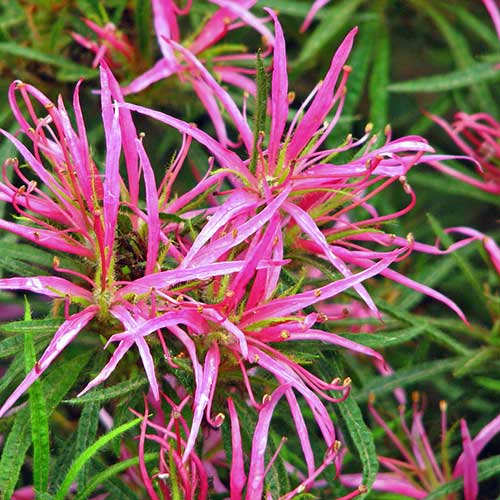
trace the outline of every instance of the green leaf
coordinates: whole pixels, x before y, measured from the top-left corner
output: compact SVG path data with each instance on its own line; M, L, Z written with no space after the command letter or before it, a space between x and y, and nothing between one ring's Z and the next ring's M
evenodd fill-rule
M249 166L250 173L255 171L258 155L258 150L257 146L259 142L260 135L265 132L266 120L267 101L268 93L267 76L263 60L259 51L256 60L256 84L257 90L255 114L254 115L254 138L251 158Z
M409 328L397 330L392 330L388 332L377 332L373 334L342 334L342 336L350 340L375 349L380 349L402 344L425 332L428 326L424 325L417 325Z
M136 467L139 463L139 457L135 457L112 465L93 477L83 488L79 488L79 492L73 500L84 500L90 497L93 491L106 481L131 467ZM158 453L146 453L144 456L144 462L147 463L151 462L158 458Z
M331 43L334 38L346 25L363 0L342 0L337 2L328 9L323 9L323 19L304 44L297 60L293 63L293 67L302 70L310 67L321 52L326 50L331 51Z
M100 405L96 402L91 401L85 404L79 419L75 449L75 455L79 455L94 441L97 431L98 426ZM82 468L78 476L77 480L78 492L87 481L89 471L88 464L85 464Z
M26 47L10 42L0 42L0 53L19 57L58 67L64 70L58 73L58 78L63 81L71 81L80 78L95 78L98 74L97 70L82 66L55 54L48 54L33 48Z
M355 395L356 401L361 402L366 401L371 393L378 395L387 393L399 387L404 387L419 382L431 379L443 373L451 372L463 364L469 358L459 357L453 358L441 359L420 364L411 368L398 370L397 372L389 376L382 376L376 377L364 386L362 390Z
M86 462L102 448L115 438L129 430L138 424L143 418L137 418L122 425L106 434L100 438L83 452L73 463L68 472L63 482L53 500L64 500L69 491L71 485L76 479L80 471Z
M0 341L0 359L12 356L18 353L23 349L24 343L24 336L21 334L16 335ZM53 335L53 332L47 332L37 335L33 340L35 346L37 346L37 350L39 350L48 342L45 342L39 346L37 345L40 344L45 340L46 341Z
M492 477L498 477L500 474L500 455L495 456L478 462L478 483ZM463 478L459 478L446 483L432 491L424 500L439 500L446 497L448 495L453 492L463 490Z
M363 483L369 491L365 494L358 498L365 498L369 493L377 474L379 465L372 433L364 421L361 410L353 397L349 396L346 400L335 405L335 411L340 417L344 428L348 431L350 439L354 446L360 459L363 469ZM341 364L336 357L332 357L327 361L332 363L335 372L339 377L344 371Z
M135 23L137 38L137 45L142 58L149 59L151 52L151 6L150 2L139 0L135 0Z
M500 380L494 379L489 377L479 376L474 378L475 382L483 387L487 389L495 392L500 393Z
M8 334L23 334L27 332L31 332L38 335L44 335L53 334L61 325L64 321L64 319L59 319L55 318L53 319L37 319L29 321L16 321L0 325L0 332Z
M146 377L142 377L119 383L113 386L102 389L97 388L86 394L78 398L71 399L64 402L71 404L85 404L89 402L104 402L117 397L134 392L148 383Z
M32 441L33 443L33 484L36 491L43 492L47 491L49 474L50 456L48 418L43 385L40 380L36 380L28 390ZM26 373L30 372L35 365L36 361L36 356L32 332L27 331L24 336L25 340L25 347L24 352ZM31 321L31 313L28 301L26 303L24 321Z
M388 93L387 88L389 81L390 53L390 48L389 31L383 13L381 13L375 40L374 58L373 67L369 83L370 111L370 122L373 123L375 131L379 131L384 129L388 122Z
M388 91L401 93L430 92L435 93L470 86L476 85L480 82L500 79L500 74L493 63L474 63L465 69L456 70L448 73L399 82L393 83L388 86Z

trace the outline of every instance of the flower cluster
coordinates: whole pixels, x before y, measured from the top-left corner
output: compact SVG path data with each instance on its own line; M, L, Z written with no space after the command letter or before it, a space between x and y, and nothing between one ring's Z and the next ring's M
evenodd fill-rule
M274 31L248 11L255 1L212 0L219 8L189 42L181 43L178 17L188 14L191 2L182 10L172 1L153 0L154 25L162 57L151 69L122 89L112 72L115 51L132 60L134 47L109 24L103 28L85 21L103 42L99 45L74 33L74 39L96 53L95 64L100 64L100 95L106 154L101 158L89 143L77 85L70 113L61 97L54 102L32 85L16 80L9 89L9 101L24 140L2 129L2 135L14 145L25 163L12 158L3 162L0 201L7 203L16 220L0 219L0 228L54 253L53 267L46 275L0 278L0 290L29 292L51 298L64 320L33 367L0 408L0 417L17 410L15 405L69 345L85 335L98 353L103 345L110 353L97 375L80 390L80 396L110 378L126 377L139 359L149 384L138 441L139 471L134 475L150 498L207 499L211 490L236 500L275 499L266 475L280 461L293 472L294 484L279 498L290 499L309 489L329 466L339 475L342 466L341 439L330 409L350 396L351 380L322 367L318 346L351 353L374 362L383 374L391 372L380 352L331 331L331 319L340 311L350 310L353 317L382 317L366 282L381 276L441 301L465 321L461 308L443 294L407 277L390 267L417 251L436 255L451 252L483 236L464 227L452 230L466 237L445 250L385 231L386 224L410 212L417 198L405 175L414 167L427 162L437 166L442 158L421 136L392 137L390 126L375 135L369 123L360 138L350 135L334 146L328 140L343 111L351 68L347 63L358 29L352 28L336 50L326 74L288 120L295 95L289 90L285 37L275 12L265 10L274 23ZM193 87L212 119L218 139L179 118L126 101L126 96L174 74ZM273 54L270 96L262 56L232 55L212 56L213 73L206 68L207 51L229 31L244 24L259 30ZM137 131L134 120L138 113L179 131L183 143L159 180L146 151L147 138ZM193 140L210 153L208 172L190 189L177 193L173 185L182 172ZM390 186L399 186L408 201L406 206L387 214L378 211L373 201ZM247 120L247 94L241 110L214 75L256 96L255 127ZM298 450L288 453L286 439L276 444L271 422L292 421ZM459 459L456 475L469 466L470 448L476 457L485 440L471 441L464 423L464 458ZM367 492L360 475L341 477L352 491L342 493L345 500ZM257 86L235 62L239 58L256 60ZM492 148L493 126L475 121L476 131ZM154 475L147 465L146 450L155 446L159 451ZM420 411L415 408L415 432L426 446ZM229 140L224 113L239 136ZM401 464L382 458L397 476ZM429 454L435 477L445 480ZM488 164L488 184L494 177L494 165ZM300 455L303 467L286 459ZM468 489L473 487L474 475L467 475ZM326 2L315 2L311 16ZM411 468L417 464L404 450ZM380 474L374 487L388 478Z

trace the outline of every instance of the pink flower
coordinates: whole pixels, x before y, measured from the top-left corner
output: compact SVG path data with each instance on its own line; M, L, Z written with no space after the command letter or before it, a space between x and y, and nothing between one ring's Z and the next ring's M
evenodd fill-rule
M463 173L448 166L439 161L430 161L429 164L438 170L484 191L494 194L500 194L500 124L492 117L486 113L478 113L470 115L459 111L455 116L455 121L450 125L443 119L434 115L430 117L446 131L461 150L473 160L478 170L479 178Z
M231 0L209 0L219 7L197 31L195 37L183 43L180 29L181 17L187 15L191 8L191 2L187 2L185 9L180 9L173 0L152 0L153 17L156 36L162 57L155 65L123 88L125 95L139 92L156 82L176 75L183 81L187 81L195 92L212 120L219 139L225 145L231 144L227 136L226 127L215 97L213 90L201 79L177 56L170 42L182 43L193 53L211 63L213 74L223 82L233 85L250 94L255 94L255 86L253 78L255 55L246 54L246 47L239 53L227 53L227 49L219 55L210 55L210 50L231 31L248 25L261 34L267 46L274 44L274 37L264 23L250 12L251 7L255 4L255 0L246 0L238 2ZM251 67L247 68L250 61Z
M161 271L159 252L179 258L160 227L160 199L170 193L171 183L163 181L159 195L152 169L141 142L138 138L128 110L112 105L112 99L123 100L118 85L109 71L103 67L101 71L102 116L106 139L106 155L103 176L91 156L78 96L79 84L75 91L73 104L77 127L73 128L61 98L56 105L34 87L20 82L11 84L9 95L14 114L22 130L33 143L33 152L5 130L0 132L13 143L24 158L29 169L21 171L16 160L7 160L3 169L13 168L22 186L17 187L9 181L6 174L0 185L0 200L9 203L22 218L21 222L12 222L0 219L0 228L27 239L36 245L55 251L54 273L68 275L69 279L58 276L17 277L0 279L0 290L24 290L43 295L63 303L66 318L33 368L0 409L0 416L5 413L79 333L91 323L98 329L107 324L105 332L109 337L109 323L121 325L122 333L111 335L108 342L118 342L118 346L102 371L82 392L86 391L107 378L132 345L137 347L154 395L160 397L153 358L144 336L170 325L190 325L196 332L199 328L198 316L188 311L180 315L173 309L156 316L154 289L176 284L182 281L236 272L242 268L242 263L219 263L194 269ZM146 276L150 283L140 300L122 292L138 281L139 276ZM61 267L59 258L63 253L81 260L79 269ZM146 208L138 205L139 181L139 168L146 186ZM126 182L119 173L119 161L122 150L127 170ZM21 94L30 115L26 118L17 102L17 93ZM172 183L179 166L175 161L166 176ZM48 114L40 118L35 114L39 103ZM124 222L125 213L129 220Z
M408 427L404 417L405 407L400 405L400 425L405 440L399 438L393 429L373 407L373 399L369 403L369 409L377 424L381 427L392 444L399 452L401 458L379 456L379 463L390 472L378 473L372 489L403 495L410 498L423 499L439 485L457 478L463 478L465 500L476 500L478 494L477 457L488 443L500 430L500 414L489 423L471 440L465 419L460 421L462 440L462 451L453 468L449 465L446 449L448 440L446 418L447 405L443 400L440 404L441 414L441 445L443 462L439 465L423 423L424 412L420 404L420 395L414 392L412 426ZM341 482L347 486L353 487L361 481L361 474L341 474Z
M387 253L368 250L362 246L362 242L375 243L384 247L395 245L409 253L418 246L412 239L396 238L384 233L381 224L403 215L415 205L415 196L405 177L410 168L425 161L431 161L437 157L425 140L415 135L392 140L389 127L385 132L385 144L375 148L377 137L370 135L371 126L367 126L365 135L356 141L350 136L338 148L320 149L340 117L346 93L346 84L351 68L345 65L356 34L356 28L349 33L336 52L324 80L317 85L301 106L286 131L291 96L288 91L285 42L281 27L273 12L268 10L275 21L275 39L270 112L271 116L270 132L266 142L264 131L254 135L244 115L225 91L192 53L175 42L169 42L184 58L187 64L212 91L226 111L239 133L245 152L245 159L241 159L231 151L191 125L162 113L127 103L126 108L145 114L176 128L200 142L214 155L221 167L216 173L225 173L235 187L226 191L227 199L211 216L211 220L200 233L180 265L185 268L215 261L266 225L275 214L279 215L283 236L279 239L276 254L283 255L283 245L318 255L345 277L351 276L351 267L370 267ZM391 184L399 182L409 197L408 206L392 214L380 215L370 203L371 199ZM451 307L463 318L460 308L441 294L388 269L380 273L397 282L430 295ZM363 146L362 152L347 164L331 163L336 155ZM376 306L362 285L357 283L354 288L370 309L377 314ZM366 217L352 216L359 208ZM333 117L325 122L332 111ZM440 252L429 247L430 252Z
M75 32L71 32L72 38L85 48L94 52L95 56L92 66L96 68L104 61L109 67L115 67L119 64L116 58L116 54L120 54L130 62L134 59L135 50L124 34L118 31L115 25L109 22L103 27L100 26L88 19L82 19L88 28L96 34L99 40L99 44Z

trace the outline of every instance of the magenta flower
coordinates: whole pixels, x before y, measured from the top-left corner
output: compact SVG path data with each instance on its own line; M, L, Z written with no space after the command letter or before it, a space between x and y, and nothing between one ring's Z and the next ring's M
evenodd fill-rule
M191 2L187 3L185 8L181 9L172 1L152 0L153 16L155 31L162 58L151 68L123 88L124 95L140 92L154 83L176 75L183 81L188 82L205 108L213 123L219 139L225 145L232 144L227 137L226 127L213 90L201 79L176 54L170 42L182 43L194 54L211 63L213 74L222 81L241 89L250 94L255 94L255 85L253 77L255 56L245 53L247 49L243 47L240 52L219 54L211 55L210 51L231 31L248 25L261 34L267 45L274 44L274 37L263 21L254 16L250 11L256 0L248 0L237 2L230 0L209 0L219 7L206 21L193 37L188 37L187 42L182 42L180 24L191 8ZM247 63L251 63L250 69ZM235 48L230 46L231 51Z
M367 250L359 244L364 241L384 246L399 245L409 252L416 247L411 239L397 239L383 233L381 224L405 214L415 205L415 196L405 177L409 169L418 164L442 157L432 154L433 150L422 137L410 136L392 140L390 130L386 129L386 144L373 149L377 138L370 136L371 126L367 126L366 134L356 141L350 136L339 147L324 150L320 148L339 119L346 93L346 84L351 68L345 66L357 29L351 31L335 53L328 72L323 81L317 85L299 109L286 132L290 102L284 36L279 23L270 9L275 21L275 38L271 101L271 124L266 149L264 132L254 135L244 115L225 91L192 53L173 41L169 44L181 54L194 73L198 73L220 102L238 130L247 158L243 160L219 143L192 126L165 114L127 103L126 108L143 113L176 128L200 142L214 155L221 167L216 173L225 173L236 187L225 192L228 196L223 205L214 211L210 221L200 233L181 264L182 268L213 262L266 225L274 214L280 214L283 236L278 243L280 247L285 244L320 256L344 276L350 276L352 266L369 267L386 254ZM408 206L393 214L379 215L370 203L370 199L394 182L400 182L410 198ZM431 295L451 307L463 318L460 308L441 294L387 269L380 273L395 281ZM363 145L362 153L346 164L335 164L331 162L336 155ZM373 312L377 313L374 303L362 285L357 283L354 288ZM359 207L366 212L365 220L353 219L351 213ZM332 110L333 117L325 122ZM283 255L283 250L277 249L277 254Z
M97 35L99 43L96 42L75 32L71 32L72 38L85 48L92 51L95 55L92 66L96 68L104 61L111 69L119 65L115 55L120 54L130 62L134 59L135 49L130 43L125 35L118 30L114 24L109 22L103 27L100 26L88 19L82 19L87 27Z
M500 194L500 124L492 117L486 113L478 113L470 115L460 112L455 115L455 121L450 125L443 119L437 116L430 117L445 130L461 150L469 157L473 159L478 171L479 177L474 177L454 169L438 161L430 161L429 164L441 172L467 183L484 191L494 194Z
M369 409L377 424L381 427L392 444L399 451L401 459L379 456L379 463L390 472L378 473L372 489L403 495L409 498L423 499L438 486L456 478L463 478L464 484L463 492L465 500L476 500L478 494L477 465L477 457L488 443L500 430L500 415L496 417L485 426L474 439L471 439L465 419L460 421L462 440L462 451L452 468L448 460L448 454L442 452L447 449L448 434L446 419L446 404L443 400L440 404L441 414L441 462L435 455L423 423L424 412L420 405L419 393L413 393L413 407L412 426L408 427L404 417L405 410L404 406L400 406L400 427L405 438L401 440L393 429L374 408L372 399L369 403ZM361 474L342 474L340 479L345 486L353 487L361 481Z
M152 355L144 336L168 325L186 324L196 331L200 328L198 317L188 311L180 315L174 310L155 317L153 289L175 284L190 279L206 279L210 277L240 271L242 262L219 263L194 269L161 271L159 252L179 258L160 227L159 210L163 196L167 196L179 165L175 161L167 173L168 182L163 182L159 195L151 166L131 121L130 112L112 105L112 98L122 100L118 85L108 69L101 69L102 116L106 138L106 160L102 176L90 153L78 96L79 84L75 92L73 105L78 129L72 127L62 99L56 105L34 87L20 82L13 82L9 94L12 110L22 130L33 143L33 153L9 132L1 131L16 147L23 157L33 178L29 178L18 166L17 160L7 160L3 169L13 168L21 183L21 188L11 184L6 175L0 186L0 200L10 203L15 211L22 216L21 222L12 222L0 219L0 229L14 233L39 246L55 251L54 273L68 275L69 279L58 276L19 277L0 279L0 290L26 290L65 303L65 319L37 363L0 409L0 415L4 414L79 333L91 322L108 336L122 328L121 335L112 335L110 340L120 342L108 363L83 392L107 378L133 344L137 346L154 395L159 398L159 391ZM140 298L128 296L121 291L137 281L135 274L143 263L142 274L150 278L149 287ZM60 267L57 252L81 258L87 269L86 273ZM143 210L138 204L139 182L139 167L146 186L146 206ZM127 169L127 183L119 174L119 160L122 149ZM22 113L16 99L19 91L31 116L27 119ZM130 219L125 234L120 222L123 206ZM48 114L39 119L31 99L40 104ZM131 238L136 238L136 248L142 248L143 255L136 255L127 242ZM40 180L44 187L37 187Z

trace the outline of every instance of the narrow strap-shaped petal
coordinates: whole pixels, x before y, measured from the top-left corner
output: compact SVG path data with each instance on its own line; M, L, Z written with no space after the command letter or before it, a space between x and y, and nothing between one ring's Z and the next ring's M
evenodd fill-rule
M216 383L220 360L219 348L216 342L213 342L206 354L203 370L201 384L196 387L195 393L193 418L189 435L182 458L184 463L189 459L199 432L204 411L211 402L210 397L213 393L212 386Z
M477 498L479 488L478 485L477 456L474 449L465 419L460 419L463 448L463 468L461 472L463 476L464 488L464 494L465 500L476 500ZM456 472L452 476L457 477Z
M298 156L304 147L305 147L321 125L331 109L334 93L334 89L339 75L348 57L352 47L354 38L357 32L357 28L353 28L343 41L337 50L333 58L329 69L321 86L301 121L298 125L294 133L286 152L286 158L290 161Z
M229 414L231 423L231 433L232 455L232 459L230 471L230 500L242 500L243 489L246 482L246 478L244 465L243 450L239 420L234 403L230 396L227 401Z
M227 91L223 89L211 74L195 56L181 45L169 40L169 42L172 46L181 53L188 62L196 68L203 80L218 98L237 129L248 151L251 152L253 145L253 135L247 122L239 110L237 106Z
M274 169L279 153L282 136L287 122L289 104L288 103L288 86L287 65L285 41L281 26L274 12L270 9L265 9L273 17L275 28L275 42L273 56L273 66L271 96L271 125L269 139L268 152L270 169L271 173Z
M128 181L128 186L130 197L130 202L133 206L137 206L139 195L139 178L138 155L137 149L135 146L135 140L137 136L136 128L133 122L130 110L124 108L120 108L119 113L119 120L122 140L122 144L126 165ZM106 72L111 95L113 99L120 103L125 103L122 91L116 79L110 70L105 66L101 69Z
M273 215L277 214L289 195L292 187L289 185L284 188L280 194L270 201L267 202L265 208L256 215L237 227L237 234L231 233L216 240L205 246L203 253L192 259L192 265L196 264L200 265L217 259L222 255L242 242L257 231L273 217Z
M315 0L309 11L306 16L303 23L300 28L301 33L305 32L309 27L318 11L327 4L331 0Z
M309 214L296 205L288 202L284 207L303 231L322 249L326 257L337 270L347 277L352 274L347 265L332 252L328 243L325 237ZM353 287L369 308L379 317L379 313L377 307L364 287L360 284L355 284Z
M218 231L232 219L236 217L243 211L253 210L257 206L258 200L255 196L242 190L235 190L211 216L210 219L204 226L192 244L187 254L181 263L180 268L187 268L193 259L212 237L216 235Z
M119 123L119 111L117 107L113 109L111 101L111 92L107 73L101 68L101 89L102 113L106 142L106 151L105 174L103 206L104 226L104 237L103 248L105 260L103 264L106 268L102 270L104 277L112 257L120 198L120 181L119 164L121 148L121 133Z
M152 0L153 15L153 19L157 41L164 59L172 63L175 59L175 56L171 47L165 40L175 36L171 28L172 24L176 25L175 14L171 6L169 0ZM172 23L172 16L174 19L174 23Z
M83 395L92 389L106 380L116 368L119 362L134 344L134 340L130 338L121 341L106 364L95 378L90 381L85 387L77 396L79 397Z
M47 276L38 276L36 277L19 277L0 279L0 290L24 290L39 294L53 298L76 297L81 298L90 302L93 298L91 293L83 288L63 278Z
M350 288L354 285L359 283L380 273L385 269L396 259L397 255L393 255L380 261L367 269L351 276L344 278L314 290L305 292L288 297L276 299L267 304L253 308L245 313L243 318L242 325L248 325L269 318L286 316L290 314L322 300L330 298Z
M193 42L189 47L191 51L195 54L202 52L213 45L227 34L229 23L233 21L238 17L238 13L226 8L221 8L211 16L198 34ZM256 0L239 0L240 7L249 10L256 2Z
M148 244L145 274L150 274L154 272L157 265L160 237L160 227L159 206L158 193L154 173L148 157L140 140L136 138L135 141L142 168L146 190L147 225L148 233Z
M50 365L54 360L78 334L91 320L96 314L98 310L98 306L91 306L74 315L60 326L41 357L33 368L0 408L0 417L2 417L12 406L29 388L41 375Z
M162 59L154 63L153 67L148 70L136 78L122 89L123 95L127 95L137 93L145 89L155 83L161 80L169 77L173 74L177 72L180 66L176 61L169 61Z
M289 390L290 386L285 384L277 388L271 395L259 413L258 421L253 435L251 457L247 483L246 500L252 500L261 499L264 487L265 455L269 433L270 422L276 406L284 394Z
M217 276L238 272L244 267L244 261L232 261L230 262L218 262L194 267L187 269L181 269L179 268L158 273L141 278L120 289L117 293L117 298L121 298L129 294L136 294L146 293L154 288L158 289L167 288L180 282L194 280L205 280ZM267 267L266 262L258 267L263 268Z
M372 490L383 491L397 494L414 499L423 499L427 497L429 493L422 489L417 487L410 481L399 477L394 474L388 473L378 473L372 486ZM348 487L356 487L362 484L363 478L362 474L341 474L339 479L342 484Z
M50 230L30 227L0 219L0 229L16 234L40 246L66 253L92 258L95 255L93 251L69 237L65 237L64 233L59 233Z
M161 112L156 111L137 105L127 103L120 105L126 108L140 113L162 122L176 129L182 133L192 137L209 150L216 158L222 167L232 169L242 174L244 178L249 179L252 177L248 169L240 158L233 152L225 148L217 141L204 132L199 129L194 125Z
M253 28L263 36L268 45L274 45L275 41L274 37L270 30L265 25L262 21L249 12L248 8L247 8L239 2L228 0L211 0L211 2L220 6L235 14L247 25Z

